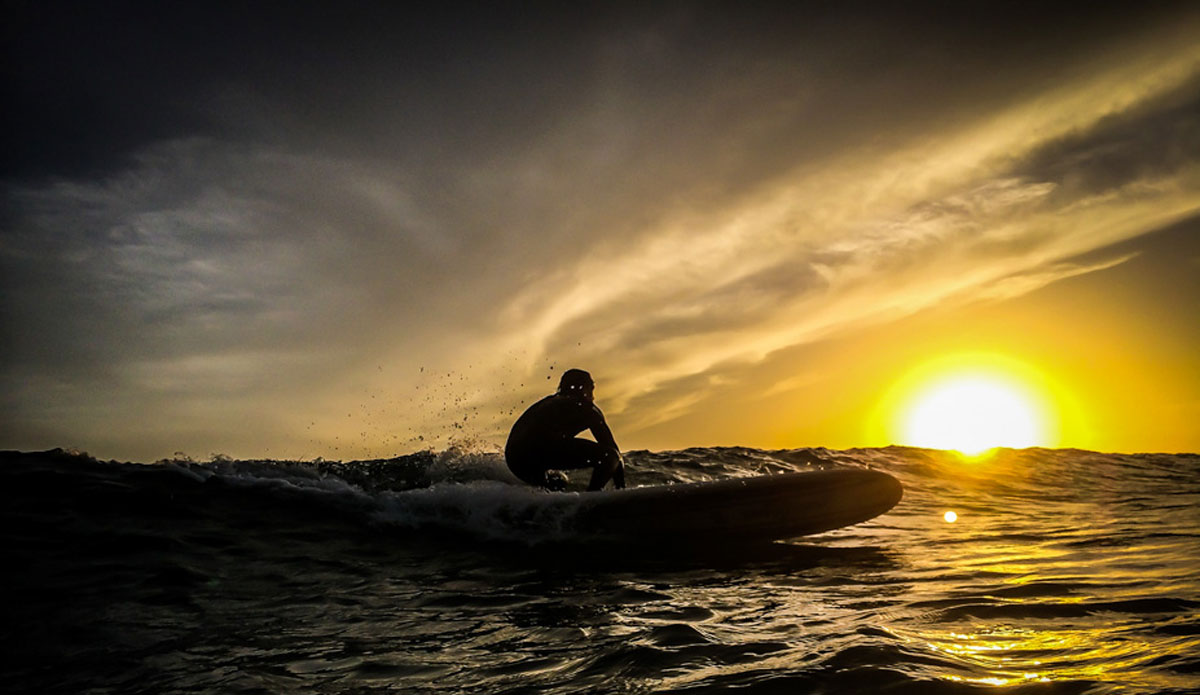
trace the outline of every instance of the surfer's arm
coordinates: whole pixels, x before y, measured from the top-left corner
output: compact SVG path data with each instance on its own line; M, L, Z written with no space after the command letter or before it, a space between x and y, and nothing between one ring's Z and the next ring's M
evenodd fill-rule
M625 487L623 458L612 434L601 412L596 408L596 419L590 428L591 432L597 443L613 452L617 458L617 463L612 478L615 488L620 489Z
M612 450L620 456L620 451L611 431L602 415L597 410L597 416L595 420L589 428L597 443L604 447Z

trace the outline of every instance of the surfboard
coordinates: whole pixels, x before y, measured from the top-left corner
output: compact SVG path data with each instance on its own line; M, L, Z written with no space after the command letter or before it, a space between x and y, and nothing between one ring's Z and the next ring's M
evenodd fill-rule
M867 469L849 468L768 475L703 482L634 488L583 494L573 524L579 533L622 542L655 543L673 539L736 540L765 542L819 533L867 521L892 509L900 500L904 491L899 481L886 473Z

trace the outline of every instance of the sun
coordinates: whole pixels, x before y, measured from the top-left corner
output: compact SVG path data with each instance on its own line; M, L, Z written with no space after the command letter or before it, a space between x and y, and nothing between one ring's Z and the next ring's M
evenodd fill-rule
M970 455L976 455L995 447L1025 448L1040 445L1041 439L1035 407L1013 387L984 376L976 377L958 377L931 385L928 390L917 396L908 413L903 428L908 443L927 448L950 449Z
M1037 388L1037 381L1030 370L1012 361L993 356L984 358L976 355L939 360L914 371L896 389L891 400L892 441L905 445L957 451L969 456L977 456L996 447L1022 448L1052 445L1049 398Z

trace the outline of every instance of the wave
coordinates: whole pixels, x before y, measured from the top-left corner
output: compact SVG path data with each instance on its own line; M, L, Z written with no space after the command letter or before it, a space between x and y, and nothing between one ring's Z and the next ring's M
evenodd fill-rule
M962 621L965 617L991 620L1015 620L1038 619L1055 620L1067 618L1079 618L1104 613L1125 613L1138 615L1188 612L1200 607L1200 602L1174 597L1144 598L1110 601L1062 602L967 603L942 610L939 619L943 621Z
M235 460L220 456L203 463L181 458L145 464L98 460L82 453L62 450L34 453L2 452L0 462L6 493L19 508L53 501L61 509L176 518L242 516L239 510L251 505L265 517L300 513L396 530L462 533L497 540L550 541L567 538L585 476L577 474L572 494L549 494L523 486L507 469L500 454L452 449L441 452L424 451L392 458L350 462L322 461ZM1108 455L1070 450L1001 450L985 463L966 463L954 453L898 447L839 451L820 448L770 451L735 448L697 448L668 452L633 451L626 455L632 485L665 485L843 467L873 467L890 473L905 483L907 502L892 513L900 517L933 504L956 506L960 514L1002 515L1021 510L1024 503L1035 499L1041 508L1052 502L1059 517L1075 502L1146 505L1171 494L1170 507L1200 496L1195 482L1200 456ZM1124 542L1125 536L1069 538L1070 528L1050 526L1031 536L1026 524L1007 531L1000 524L991 531L1015 543L1056 535L1076 547ZM1137 496L1128 495L1130 478L1136 482Z

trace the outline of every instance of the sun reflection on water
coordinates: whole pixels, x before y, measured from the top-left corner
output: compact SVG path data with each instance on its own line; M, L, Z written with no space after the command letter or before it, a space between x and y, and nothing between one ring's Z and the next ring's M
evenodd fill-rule
M1124 632L1119 624L1114 624L1101 617L1093 617L1070 628L1043 629L1002 624L990 625L978 624L973 631L964 632L953 629L931 629L895 630L894 634L961 663L970 671L979 675L938 674L943 680L1005 686L1034 682L1113 680L1116 674L1125 672L1142 687L1153 686L1144 679L1152 677L1144 667L1152 658L1161 658L1173 652L1160 643L1151 644ZM1165 681L1158 685L1165 688L1178 684Z
M937 485L906 486L905 505L879 533L881 542L896 547L918 537L922 542L908 545L904 557L908 611L893 611L885 629L915 659L913 675L961 687L1017 687L1051 683L1061 687L1091 689L1099 684L1138 692L1187 691L1199 682L1195 676L1197 555L1180 551L1182 539L1199 527L1180 519L1173 510L1190 508L1188 488L1173 485L1170 498L1151 497L1152 491L1139 488L1136 495L1123 486L1095 476L1092 468L1063 468L1061 478L1047 478L1047 464L1058 454L1001 450L983 466L963 467L952 452L921 452L923 469L938 471ZM1159 498L1172 500L1157 514L1150 509ZM1150 533L1156 528L1170 528L1170 536Z

